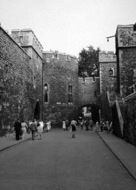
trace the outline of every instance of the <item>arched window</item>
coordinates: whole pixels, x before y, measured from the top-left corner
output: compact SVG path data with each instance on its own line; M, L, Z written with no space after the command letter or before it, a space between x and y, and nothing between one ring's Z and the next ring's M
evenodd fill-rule
M110 68L109 71L109 76L114 76L114 68Z
M44 85L44 102L47 103L48 103L49 99L49 96L48 98L49 95L49 91L48 93L49 89L48 84L46 82Z

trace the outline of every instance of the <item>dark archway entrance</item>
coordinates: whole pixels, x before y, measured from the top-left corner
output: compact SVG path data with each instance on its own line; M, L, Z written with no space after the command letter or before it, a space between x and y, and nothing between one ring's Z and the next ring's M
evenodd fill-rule
M84 105L83 105L78 108L79 116L82 116L83 118L83 113L82 112L84 111L82 111L85 106L87 108L87 112L91 112L92 114L92 119L94 122L99 121L100 121L99 114L100 106L96 104L86 104Z

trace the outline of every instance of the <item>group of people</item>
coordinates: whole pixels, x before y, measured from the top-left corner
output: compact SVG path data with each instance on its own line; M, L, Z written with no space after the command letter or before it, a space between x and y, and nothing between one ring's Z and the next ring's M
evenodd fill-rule
M17 119L14 124L14 128L16 137L16 141L17 140L23 139L27 129L27 125L23 120L22 122L18 119Z
M102 119L99 125L100 132L101 131L106 130L108 134L109 133L113 131L113 129L112 120L111 122L107 120L108 121L103 121Z
M34 140L36 135L37 133L38 135L41 140L42 136L44 125L43 121L36 121L38 120L29 121L28 123L24 121L19 121L21 120L17 119L14 124L14 127L16 140L24 139L25 138L25 134L28 133L30 133L31 131L32 136L32 140Z
M41 140L42 138L42 132L43 134L44 125L43 121L37 121L35 118L33 121L29 122L29 127L32 134L32 140L35 140L36 134L38 135Z
M93 124L94 126L93 120L90 118L85 118L79 117L78 121L78 125L83 131L83 129L89 131L87 130L92 130L93 128Z
M62 123L62 128L64 131L67 130L65 131L69 130L70 131L72 135L71 134L72 138L73 138L77 137L75 135L75 133L77 129L77 121L73 119L71 121L65 120L67 121L63 120Z
M70 131L76 131L77 127L81 129L82 130L86 130L86 131L90 130L93 131L91 130L97 131L101 131L101 132L105 130L108 133L112 132L113 128L112 124L112 120L111 122L107 120L108 121L103 121L102 119L99 123L99 121L94 122L92 119L92 118L87 117L85 118L79 117L77 121L76 120L72 120L68 125L67 122L68 124L67 120L62 122L62 126L63 130L68 130L66 129L70 128ZM72 128L73 126L73 130Z
M77 121L74 119L70 120L63 120L62 123L62 129L68 131L68 129L71 133L72 138L75 138L75 133L77 129L77 127L81 129L82 130L91 130L95 129L96 131L100 131L107 130L107 132L111 132L112 130L112 122L106 121L107 122L102 121L94 123L92 119L90 118L85 118L79 117ZM32 134L32 140L35 140L35 137L39 136L39 139L42 139L42 134L45 129L47 133L48 132L51 130L51 121L47 121L45 125L43 121L37 121L35 118L33 121L29 121L28 123L24 121L20 121L18 118L17 120L14 124L14 127L16 140L24 139L27 132Z

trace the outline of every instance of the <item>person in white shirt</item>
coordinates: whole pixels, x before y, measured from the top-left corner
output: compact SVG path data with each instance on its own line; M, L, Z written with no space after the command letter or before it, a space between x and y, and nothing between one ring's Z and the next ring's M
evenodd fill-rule
M44 124L43 121L39 121L38 125L37 126L37 131L40 138L41 140L42 138L42 136Z
M65 132L66 129L66 122L64 120L62 123L62 127Z
M51 130L51 121L49 121L46 123L47 127L47 132Z
M27 125L25 121L22 121L21 124L22 136L22 140L24 140L26 133L27 129Z

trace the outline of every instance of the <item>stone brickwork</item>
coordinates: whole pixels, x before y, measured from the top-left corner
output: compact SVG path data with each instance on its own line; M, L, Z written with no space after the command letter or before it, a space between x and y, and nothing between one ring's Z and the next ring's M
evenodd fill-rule
M110 100L111 102L115 100L116 93L117 81L117 68L116 55L112 52L100 52L99 55L99 66L100 84L101 109L101 117L106 120L111 120L111 109L109 105Z
M135 83L136 75L136 31L134 27L134 25L119 25L117 28L116 36L117 40L116 46L117 48L118 61L119 71L118 76L119 74L120 92L121 96L124 97L131 93L132 91L131 86Z
M49 118L51 114L54 119L63 118L67 116L77 107L78 103L78 63L76 58L65 54L63 54L56 52L47 52L43 53L43 90L46 83L48 86L48 103L44 102L44 115L45 115L44 119L46 119L49 115ZM69 100L69 94L71 94L70 96L72 96L70 102ZM45 95L45 92L42 93Z
M124 124L123 136L125 140L135 145L136 147L136 92L135 94L125 101L125 105L124 103L122 107L123 112Z
M33 30L29 29L23 29L21 30L12 30L11 35L14 40L20 45L31 58L30 65L32 69L33 73L33 85L35 89L35 93L36 99L39 99L40 101L40 105L42 108L42 56L43 48L41 44L37 38ZM41 114L42 116L42 113Z
M99 95L99 77L94 77L96 78L90 77L86 77L83 79L84 78L80 78L78 79L79 97L79 105L81 106L89 104L96 104L98 95Z
M124 126L123 137L125 140L130 142L135 145L136 145L136 131L135 127L136 121L135 119L136 113L135 111L136 107L135 87L136 81L136 25L131 24L133 25L120 25L117 27L116 34L116 49L117 55L118 75L119 79L120 95L123 99L124 100L120 106L122 113L124 122Z
M117 46L120 47L135 47L136 45L136 29L135 29L133 24L129 25L119 25L118 24L116 33L117 37Z
M34 102L35 100L33 86L33 74L31 66L30 68L30 63L31 59L23 49L5 32L3 28L0 27L0 89L0 114L1 120L0 118L1 124L0 122L1 127L5 125L12 124L16 118L20 116L21 118L28 119L32 118L33 112Z
M100 92L101 94L106 92L107 90L110 91L115 91L116 89L116 84L117 68L116 55L112 52L100 52L99 55L99 63L100 71L99 69L100 79ZM113 73L109 73L111 72L113 71Z
M29 46L33 47L33 49L37 52L38 56L40 56L42 59L42 54L43 48L41 44L37 38L34 32L32 31L34 30L28 29L23 29L21 30L12 30L11 33L12 38L22 47L31 47Z

